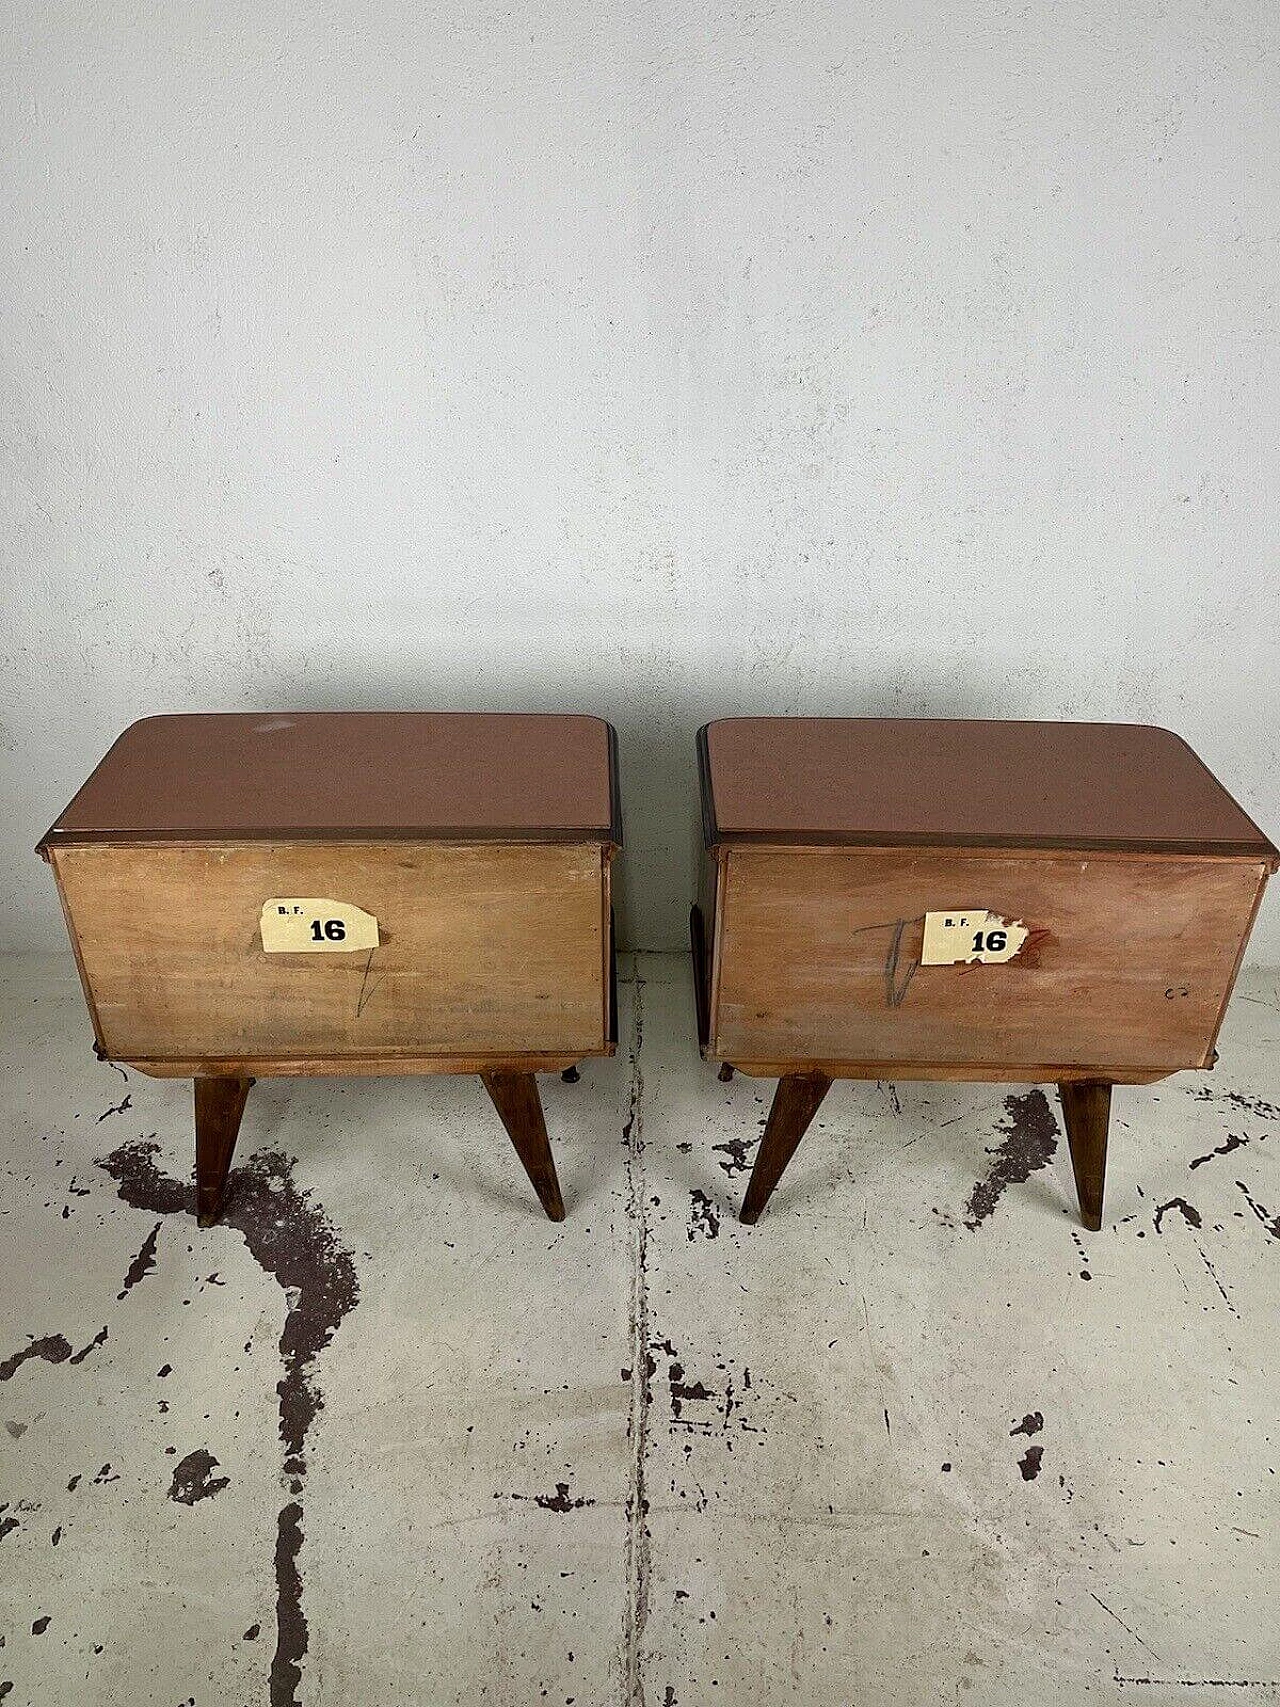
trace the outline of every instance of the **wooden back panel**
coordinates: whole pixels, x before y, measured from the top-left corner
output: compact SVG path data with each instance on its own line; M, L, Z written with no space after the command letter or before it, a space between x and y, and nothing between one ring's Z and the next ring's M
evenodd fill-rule
M135 1062L319 1057L444 1056L601 1053L608 1034L608 852L598 844L344 844L114 845L88 843L56 848L52 855L101 1043L111 1058ZM378 917L381 945L370 953L264 954L259 933L260 908L270 896L313 896L352 902Z
M819 848L776 849L736 846L721 850L722 872L711 983L712 1055L738 1062L894 1062L1010 1067L1050 1064L1166 1070L1207 1065L1268 866L1258 860L1215 858ZM1006 966L919 966L925 912L987 907L1040 933ZM892 946L899 921L903 923L895 964Z

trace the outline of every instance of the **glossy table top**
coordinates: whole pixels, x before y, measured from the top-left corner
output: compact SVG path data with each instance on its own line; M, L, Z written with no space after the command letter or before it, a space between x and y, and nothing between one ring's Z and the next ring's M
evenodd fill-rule
M84 841L320 839L476 839L620 841L614 734L608 723L591 716L512 713L364 712L185 713L146 718L126 729L49 831L40 849Z
M1037 847L1231 854L1277 861L1276 849L1181 738L1162 728L1128 724L952 720L748 717L713 721L699 735L705 836L708 844L742 842Z

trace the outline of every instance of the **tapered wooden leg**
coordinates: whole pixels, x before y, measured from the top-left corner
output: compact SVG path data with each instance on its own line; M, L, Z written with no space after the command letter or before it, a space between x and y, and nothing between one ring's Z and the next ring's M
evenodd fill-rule
M532 1072L497 1071L480 1074L482 1081L501 1118L547 1216L554 1221L564 1221L565 1212L545 1125L536 1079Z
M254 1081L250 1078L224 1077L198 1078L194 1080L196 1151L197 1219L201 1227L213 1226L221 1215L226 1179L234 1151L248 1092Z
M720 1082L728 1083L733 1080L735 1071L733 1065L727 1062L723 1062L720 1067L717 1075Z
M562 1071L561 1076L562 1081L568 1084L577 1084L580 1080L580 1073L576 1064Z
M832 1082L827 1076L817 1072L787 1075L779 1080L759 1151L755 1162L740 1216L741 1222L751 1225L755 1223L826 1095Z
M1082 1222L1090 1230L1101 1229L1112 1084L1105 1082L1060 1083L1059 1090L1077 1189Z

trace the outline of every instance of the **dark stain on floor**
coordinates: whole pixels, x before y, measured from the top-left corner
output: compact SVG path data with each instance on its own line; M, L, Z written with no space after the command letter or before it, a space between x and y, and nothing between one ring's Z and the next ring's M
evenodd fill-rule
M1011 1437L1020 1435L1031 1436L1041 1431L1044 1425L1044 1420L1042 1412L1036 1411L1023 1417L1022 1421L1013 1427L1010 1432Z
M1239 1313L1227 1290L1208 1255L1200 1245L1199 1241L1195 1241L1205 1267L1221 1297L1233 1315L1239 1318Z
M1202 1225L1202 1218L1198 1210L1181 1197L1176 1197L1156 1207L1154 1215L1153 1226L1157 1234L1162 1233L1162 1223L1165 1215L1175 1210L1180 1213L1188 1226L1199 1229Z
M1088 1281L1092 1280L1092 1273L1088 1266L1088 1255L1080 1235L1073 1228L1071 1235L1082 1265L1079 1272L1079 1277L1083 1280Z
M240 1233L256 1262L279 1282L288 1304L279 1346L284 1371L277 1385L280 1433L285 1452L282 1479L293 1498L279 1511L275 1552L277 1643L270 1680L271 1707L295 1707L308 1640L299 1561L303 1536L301 1494L306 1471L306 1437L324 1403L314 1381L313 1364L360 1297L353 1252L342 1243L320 1206L294 1183L292 1159L266 1150L231 1172L222 1223ZM155 1159L159 1146L150 1138L125 1143L97 1163L115 1182L120 1198L131 1206L157 1214L195 1215L195 1185L159 1172Z
M1266 1120L1280 1120L1280 1107L1260 1097L1234 1090L1223 1090L1210 1085L1200 1085L1190 1092L1196 1101L1220 1103Z
M700 1189L694 1189L691 1193L691 1209L688 1230L688 1238L690 1243L700 1236L709 1240L716 1239L720 1230L720 1219L716 1206L708 1195Z
M1040 1472L1044 1449L1042 1445L1032 1445L1019 1461L1019 1467L1023 1480L1027 1482L1035 1480Z
M117 1105L109 1106L98 1118L97 1123L101 1123L109 1117L127 1112L131 1107L131 1093L126 1093L122 1102Z
M1005 1121L998 1129L1004 1133L1003 1141L993 1150L987 1152L994 1158L986 1177L976 1183L964 1207L964 1226L974 1231L990 1217L1004 1192L1011 1186L1025 1182L1032 1173L1047 1166L1056 1152L1058 1141L1057 1121L1042 1090L1034 1089L1026 1093L1009 1095L1004 1098Z
M752 1419L753 1404L757 1396L749 1366L736 1373L725 1360L717 1360L715 1366L719 1378L715 1386L688 1374L682 1357L668 1340L654 1341L654 1350L666 1354L672 1429L690 1433L717 1434L732 1430L761 1435L766 1431ZM656 1374L656 1363L651 1353L649 1360L649 1376Z
M278 1516L274 1566L277 1588L277 1643L271 1666L269 1682L271 1707L295 1707L302 1675L301 1664L308 1647L309 1629L302 1607L302 1580L299 1564L303 1535L301 1503L292 1501L283 1507Z
M1243 1182L1237 1181L1237 1185L1249 1206L1269 1236L1280 1241L1280 1214L1271 1217L1267 1210L1255 1200Z
M539 1508L561 1514L593 1505L595 1500L587 1497L571 1498L568 1483L557 1482L554 1495L538 1495L533 1497L533 1501Z
M886 1095L893 1113L896 1117L900 1117L902 1112L900 1099L895 1086L892 1082L877 1081L877 1088L883 1091Z
M28 1345L5 1359L0 1365L0 1381L9 1381L22 1364L33 1358L41 1359L54 1365L71 1358L71 1346L62 1334L54 1334L38 1338L32 1337Z
M122 1289L117 1295L117 1301L123 1300L129 1291L150 1272L155 1268L157 1242L162 1223L157 1222L130 1263L122 1284Z
M1227 1155L1249 1143L1249 1137L1229 1134L1223 1144L1206 1153L1194 1158L1189 1165L1190 1169L1194 1170L1204 1165L1217 1157Z
M726 1158L718 1163L723 1172L731 1179L735 1178L746 1172L750 1165L747 1153L751 1147L751 1140L744 1138L736 1138L730 1141L712 1146L712 1153Z
M212 1472L220 1463L207 1449L201 1448L191 1452L176 1465L168 1495L168 1499L190 1506L214 1496L229 1485L229 1477L213 1477Z
M105 1343L108 1337L108 1327L104 1324L96 1335L69 1359L70 1364L79 1366L95 1350Z

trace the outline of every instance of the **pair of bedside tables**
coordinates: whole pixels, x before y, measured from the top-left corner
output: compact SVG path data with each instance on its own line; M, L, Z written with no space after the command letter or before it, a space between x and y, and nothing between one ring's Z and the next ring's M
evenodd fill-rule
M611 870L621 839L616 735L606 722L577 715L349 712L148 717L123 734L39 845L56 878L101 1056L156 1076L194 1078L198 1219L216 1221L248 1091L261 1075L478 1073L550 1218L565 1216L535 1076L613 1053L617 1043ZM1085 1226L1100 1226L1111 1088L1212 1065L1217 1034L1276 850L1181 740L1143 726L926 720L739 718L711 723L698 737L704 845L692 929L700 1043L706 1059L779 1082L741 1215L754 1223L835 1078L954 1079L1058 1083Z

